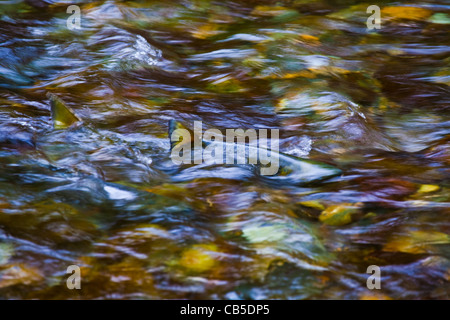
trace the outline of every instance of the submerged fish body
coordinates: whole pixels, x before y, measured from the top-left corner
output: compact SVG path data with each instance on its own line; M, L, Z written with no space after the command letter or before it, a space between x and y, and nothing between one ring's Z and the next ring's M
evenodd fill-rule
M83 121L75 112L66 105L62 99L53 94L46 94L50 99L54 130L47 132L40 137L39 146L46 158L54 167L69 169L74 172L81 172L111 181L115 179L126 179L128 170L134 173L138 172L147 173L151 171L149 167L152 161L151 157L146 157L135 144L110 131L103 132L87 121ZM152 172L148 175L142 174L137 176L136 181L146 181L147 177L156 173Z
M206 177L212 177L242 180L248 180L257 175L262 180L270 183L298 185L326 179L339 175L342 171L330 165L306 159L299 158L281 153L276 149L254 144L245 144L248 155L252 155L252 160L238 159L230 163L226 158L232 149L233 157L237 144L218 140L214 141L201 140L201 146L213 149L219 148L225 151L223 161L218 163L207 161L195 162L194 166L182 166L178 173L173 176L173 181L183 181ZM53 94L47 94L51 102L53 124L55 129L66 129L75 127L83 122L60 98ZM126 142L122 143L120 139L103 135L95 130L86 130L92 133L76 131L83 136L78 139L86 148L91 143L102 140L114 145L118 144L124 144L131 153L135 161L141 161L143 157L139 150L133 150ZM179 122L172 120L169 123L170 153L176 145L185 143L183 141L176 143L171 139L173 132L177 129L187 129ZM273 166L275 170L266 169ZM193 153L199 151L191 149ZM264 172L271 171L270 175Z
M226 162L225 158L228 150L235 150L237 144L223 141L208 141L202 140L202 146L213 149L218 148L225 151L223 160L219 164L208 161L201 163L197 163L193 166L184 169L176 178L183 179L197 175L200 177L219 177L233 179L246 179L251 176L243 170L237 170L236 167L247 168L255 172L256 175L266 182L283 183L296 185L308 183L315 181L324 180L341 174L341 170L331 165L307 159L300 158L282 153L267 147L257 146L245 143L245 148L249 154L259 155L259 160L264 159L264 164L258 163L254 157L253 161L242 159L240 162L231 164ZM171 153L176 144L172 139L173 132L177 129L184 129L190 131L180 123L174 120L169 120L169 137L171 144ZM276 160L278 165L278 170L271 174L261 174L261 168L265 168L272 160ZM195 148L191 148L193 140L186 142L191 144L188 148L192 153L190 160L195 157L194 153L198 152ZM179 144L186 144L182 140ZM207 171L213 172L208 175ZM233 171L230 166L235 167Z
M278 175L268 176L262 176L271 181L282 183L300 184L323 180L340 175L342 171L334 166L316 161L294 157L281 153L279 155L280 167Z

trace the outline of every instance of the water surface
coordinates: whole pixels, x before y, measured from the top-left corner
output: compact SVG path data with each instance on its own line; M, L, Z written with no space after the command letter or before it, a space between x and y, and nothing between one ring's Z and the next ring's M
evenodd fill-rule
M450 294L450 36L450 4L445 0L407 1L369 3L355 0L218 1L202 0L146 1L17 1L0 4L0 297L6 299L138 299L448 299ZM173 118L191 127L194 121L202 121L204 128L280 129L280 152L332 165L342 171L341 175L304 184L268 180L241 166L177 166L171 161L168 122ZM47 91L60 97L84 120L84 125L59 131L53 128ZM382 29L367 31L367 6L375 4L382 8ZM67 290L67 266L78 265L82 271L82 290ZM66 8L73 3L81 7L81 30L68 30ZM382 290L370 291L366 286L369 265L380 266Z

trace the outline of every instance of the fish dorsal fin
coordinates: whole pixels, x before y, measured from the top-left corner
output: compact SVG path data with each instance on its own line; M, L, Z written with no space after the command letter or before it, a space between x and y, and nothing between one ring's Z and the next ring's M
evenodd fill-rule
M55 129L65 129L77 123L81 122L81 120L70 107L67 106L62 99L55 95L51 93L47 93L47 97L50 99L51 105L51 110L53 123Z
M189 129L180 122L172 119L173 120L169 120L168 129L169 138L171 146L171 149L173 149L174 145L178 143L171 140L173 132L178 129L182 129L188 131L192 139L193 134L192 130ZM187 142L182 142L182 144L186 143ZM191 140L191 143L193 143L193 140Z
M169 127L168 134L169 132L169 137L171 137L173 132L177 129L184 129L190 131L191 131L180 122L172 119L173 120L169 120Z

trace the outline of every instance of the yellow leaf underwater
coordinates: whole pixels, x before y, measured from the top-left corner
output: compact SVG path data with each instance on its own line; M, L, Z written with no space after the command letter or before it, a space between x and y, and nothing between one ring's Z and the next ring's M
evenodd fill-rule
M450 243L450 238L447 234L439 232L433 231L428 232L426 231L413 231L406 235L401 235L393 238L389 242L385 244L383 250L389 252L401 252L414 254L427 253L432 249L431 245L442 244L446 244Z
M302 42L305 42L311 45L316 46L320 44L319 38L318 38L315 36L310 35L306 34L302 34L301 36L300 34L300 38Z
M427 9L415 7L405 6L390 6L388 7L382 8L381 13L382 18L386 16L392 19L399 19L418 20L422 20L426 19L432 15L432 11Z
M352 220L351 216L358 211L358 206L350 204L340 204L338 205L333 205L324 210L319 217L320 221L326 224L334 226L339 226L347 224L351 222Z
M314 200L309 200L311 201L307 201L299 202L300 205L313 208L320 210L324 210L325 209L324 205L319 202L320 201Z
M224 31L219 30L219 28L218 24L211 23L209 24L205 24L199 27L191 33L194 38L201 39L206 39L224 32Z
M386 295L378 293L372 292L367 292L360 295L359 299L362 300L392 300L392 298Z
M195 245L190 248L185 250L182 254L182 256L179 262L181 266L194 272L202 272L207 271L211 269L216 265L217 261L212 255L218 251L217 245L212 244L204 244L200 245Z
M426 185L421 185L421 186L418 191L418 193L426 193L433 192L439 190L439 186L435 185L428 185L424 184Z

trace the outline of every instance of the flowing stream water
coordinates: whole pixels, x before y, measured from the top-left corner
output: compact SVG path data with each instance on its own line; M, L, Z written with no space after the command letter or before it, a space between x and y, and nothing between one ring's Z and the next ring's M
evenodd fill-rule
M411 1L303 0L238 0L92 1L17 0L0 2L0 299L450 299L450 2L442 0ZM276 177L262 176L250 165L175 164L171 159L169 120L175 120L192 129L195 121L201 121L204 129L279 129L279 150L300 162L311 161L306 173L315 179L297 180L284 179L281 171ZM59 96L84 122L78 126L54 129L47 92ZM73 264L81 268L81 290L67 289L67 268ZM367 288L368 267L374 265L381 269L380 291ZM369 5L380 6L381 28L368 30ZM80 28L73 28L75 19L67 9L71 4L80 7ZM332 176L325 168L336 168Z

